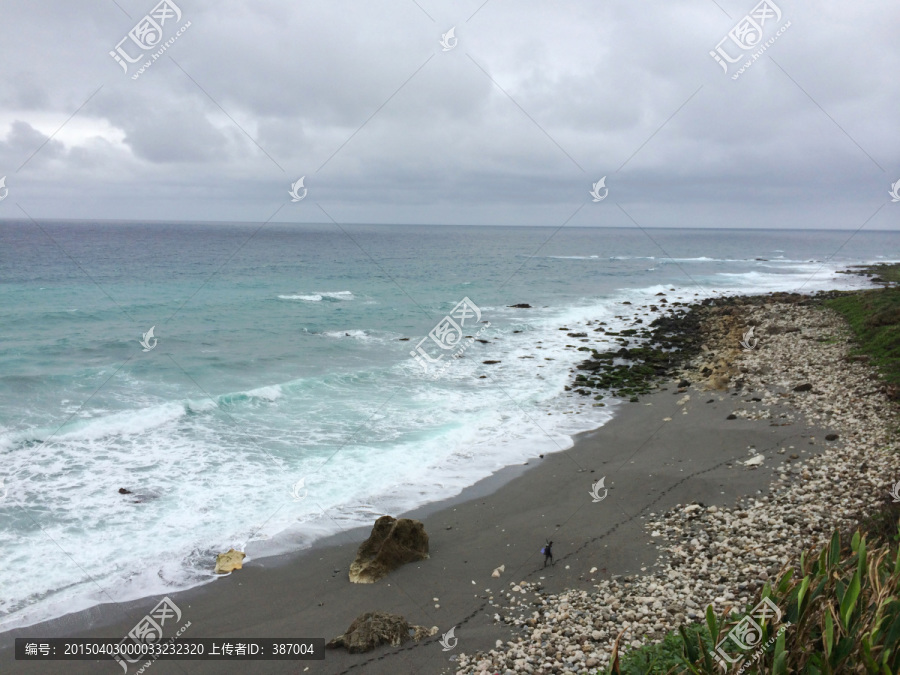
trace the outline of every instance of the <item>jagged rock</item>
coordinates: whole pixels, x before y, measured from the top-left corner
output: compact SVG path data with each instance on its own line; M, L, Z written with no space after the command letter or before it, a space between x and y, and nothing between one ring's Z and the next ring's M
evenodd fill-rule
M390 516L382 516L376 522L368 539L359 547L356 558L350 566L349 580L354 583L373 583L404 564L429 558L429 540L423 525L420 521L403 518L398 520Z
M378 612L366 612L356 618L344 634L336 637L326 644L326 648L333 649L344 647L351 653L360 653L370 651L385 643L396 647L412 638L416 641L437 634L437 627L427 628L423 626L411 625L401 616Z
M235 569L242 569L242 562L246 554L231 548L228 552L217 555L215 570L215 574L222 574L230 572Z

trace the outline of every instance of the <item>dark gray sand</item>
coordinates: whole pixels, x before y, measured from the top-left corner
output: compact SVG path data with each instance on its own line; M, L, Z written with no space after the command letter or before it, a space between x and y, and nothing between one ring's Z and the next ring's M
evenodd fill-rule
M383 647L364 655L328 650L324 661L157 661L146 672L162 675L170 673L353 673L380 674L453 672L453 653L492 649L496 640L510 640L511 628L493 622L494 609L486 599L514 581L541 581L550 593L569 588L591 590L591 580L650 571L657 556L654 541L641 525L646 514L693 502L720 505L733 504L739 497L767 490L774 477L774 469L796 452L802 460L820 448L808 438L822 439L825 430L810 429L800 422L778 427L770 420L725 419L733 410L754 408L751 391L737 395L688 389L689 402L679 405L683 395L670 384L667 390L618 407L615 418L601 429L581 435L571 449L531 460L528 467L513 467L468 489L459 498L403 515L422 519L430 538L430 560L405 566L373 585L350 584L347 569L369 528L341 534L305 553L251 561L240 571L208 585L171 596L191 624L184 637L248 638L253 637L333 637L343 632L360 612L379 611L401 614L412 624L439 627L438 636L397 648ZM63 661L26 664L13 661L12 642L15 637L123 637L160 599L152 598L133 603L114 605L0 635L0 673L122 673L115 661ZM555 565L544 570L540 549L548 537L554 541ZM608 497L593 503L590 493L593 482L605 476ZM445 653L437 639L454 625L458 645ZM762 467L750 469L738 463L752 456L751 446L767 457ZM494 567L507 567L500 579L490 577ZM782 455L776 450L792 445L796 448Z

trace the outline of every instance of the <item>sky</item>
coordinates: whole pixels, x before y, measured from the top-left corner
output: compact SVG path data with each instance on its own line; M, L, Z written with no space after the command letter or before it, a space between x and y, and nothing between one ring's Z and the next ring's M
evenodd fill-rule
M520 0L277 1L273 0L43 0L39 3L0 0L0 178L0 220L36 219L465 224L497 225L898 229L900 206L889 193L900 180L900 49L900 8L895 1L693 0L543 2Z

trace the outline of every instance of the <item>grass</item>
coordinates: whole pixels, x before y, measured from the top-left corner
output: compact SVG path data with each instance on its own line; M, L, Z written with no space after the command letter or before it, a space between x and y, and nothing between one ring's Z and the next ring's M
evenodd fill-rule
M853 353L868 356L871 362L879 368L883 380L888 386L889 396L895 400L900 399L900 288L896 287L878 289L842 294L825 301L825 305L840 313L847 321L858 343ZM883 279L900 279L900 264L874 268Z
M883 263L864 267L860 269L859 273L866 275L870 275L883 281L900 283L900 264L892 263Z

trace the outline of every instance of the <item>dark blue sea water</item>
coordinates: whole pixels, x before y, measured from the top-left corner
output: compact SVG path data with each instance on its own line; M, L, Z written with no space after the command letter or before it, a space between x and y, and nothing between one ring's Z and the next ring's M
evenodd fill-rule
M126 223L5 223L0 223L0 542L5 557L0 629L26 624L94 604L157 594L209 581L214 553L236 547L256 556L305 547L316 538L451 495L504 466L570 446L572 434L605 423L618 407L614 400L602 408L564 391L570 367L584 357L560 325L577 332L590 319L616 325L634 316L636 305L664 290L670 301L733 293L860 286L862 279L833 273L849 264L900 259L900 238L885 232L746 231L375 226ZM464 340L464 358L455 359L426 335L466 297L474 308L461 332L487 342ZM445 357L425 370L410 354L424 337L426 354Z

